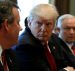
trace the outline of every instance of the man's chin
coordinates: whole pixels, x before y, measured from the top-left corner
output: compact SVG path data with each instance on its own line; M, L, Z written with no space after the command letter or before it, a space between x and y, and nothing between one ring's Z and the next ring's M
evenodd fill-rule
M47 42L49 40L44 39L40 39L41 42Z

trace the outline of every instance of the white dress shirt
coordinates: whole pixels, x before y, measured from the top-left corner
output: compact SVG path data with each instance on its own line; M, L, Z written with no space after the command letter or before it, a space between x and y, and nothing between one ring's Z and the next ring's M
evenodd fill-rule
M73 43L70 44L66 43L72 53L74 54L72 49Z
M1 44L0 46L0 61L3 66L2 58L1 55L3 51ZM8 71L9 71L8 65L7 67Z
M0 61L2 64L3 66L1 55L3 50L1 44L0 47Z
M66 44L69 48L70 50L73 54L74 55L72 48L73 44L74 43L68 43L63 40L61 36L62 35L59 35L59 39L60 37Z

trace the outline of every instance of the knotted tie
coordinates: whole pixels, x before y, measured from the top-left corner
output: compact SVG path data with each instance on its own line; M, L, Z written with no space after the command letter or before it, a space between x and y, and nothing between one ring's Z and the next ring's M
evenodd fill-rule
M6 60L5 51L3 51L2 54L2 60L4 71L8 71L7 61Z
M75 56L75 45L73 45L72 48L73 53Z
M48 48L48 45L46 43L44 46L45 50L45 54L50 66L51 70L52 71L57 71L55 61L52 54L50 52Z

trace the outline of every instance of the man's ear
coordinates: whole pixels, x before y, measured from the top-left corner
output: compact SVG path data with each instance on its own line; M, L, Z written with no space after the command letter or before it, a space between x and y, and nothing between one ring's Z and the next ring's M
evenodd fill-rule
M60 29L61 28L57 27L58 32L60 33Z
M31 21L30 20L26 20L28 21L28 26L30 29L31 25Z
M2 26L6 32L7 31L9 30L9 26L8 21L9 20L5 19L2 25Z

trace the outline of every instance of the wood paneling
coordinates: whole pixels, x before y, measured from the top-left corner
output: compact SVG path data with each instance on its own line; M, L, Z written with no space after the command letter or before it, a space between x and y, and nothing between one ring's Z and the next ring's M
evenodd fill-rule
M17 0L9 0L12 1L17 4Z
M55 4L60 15L64 14L69 13L69 7L70 3L69 5L70 0L55 0Z

